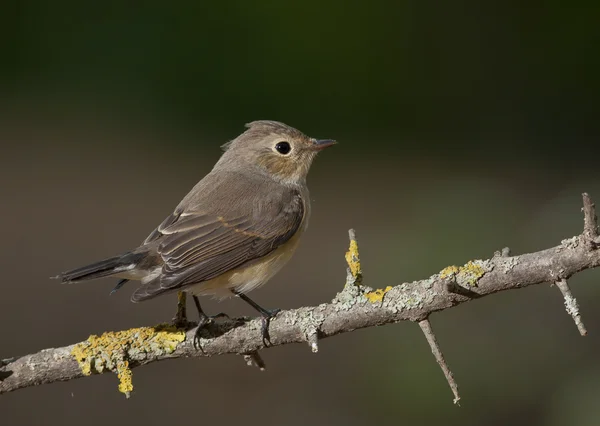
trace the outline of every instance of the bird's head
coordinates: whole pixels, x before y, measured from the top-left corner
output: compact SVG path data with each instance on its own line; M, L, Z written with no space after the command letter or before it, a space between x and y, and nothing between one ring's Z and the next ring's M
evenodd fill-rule
M252 122L246 125L248 129L235 139L222 146L225 151L217 166L221 168L242 167L254 167L265 174L282 183L297 184L304 182L316 154L327 147L334 145L336 141L329 139L315 139L307 136L298 130L279 122L262 120Z

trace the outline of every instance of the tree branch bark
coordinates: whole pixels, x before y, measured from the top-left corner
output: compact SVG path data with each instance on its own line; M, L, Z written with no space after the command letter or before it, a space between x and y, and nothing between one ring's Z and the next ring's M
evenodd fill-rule
M350 249L346 256L349 265L346 286L331 302L315 306L281 311L269 324L270 343L263 342L260 319L229 319L212 323L202 333L200 350L195 349L193 342L195 324L189 323L183 328L161 326L141 328L95 336L77 344L59 348L45 349L33 354L0 360L0 394L31 386L79 378L87 375L113 371L119 375L120 383L119 389L128 395L132 388L131 369L153 362L182 357L201 357L228 354L241 354L248 363L264 369L265 365L258 353L266 347L293 343L308 342L314 353L318 350L318 341L324 338L358 329L409 320L427 325L429 315L493 293L543 283L562 283L579 271L600 266L596 213L588 195L584 193L584 229L582 234L562 241L560 245L542 251L509 257L507 249L487 260L473 260L461 267L450 266L426 279L376 290L363 286L356 239L352 231ZM444 358L435 343L432 348L447 377L452 377L450 370L439 361ZM436 341L430 327L424 327L430 343ZM452 380L450 384L458 401L456 383Z

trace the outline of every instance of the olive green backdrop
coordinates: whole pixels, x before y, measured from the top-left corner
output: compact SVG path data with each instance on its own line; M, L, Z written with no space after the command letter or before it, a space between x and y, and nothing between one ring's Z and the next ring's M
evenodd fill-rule
M580 192L587 191L600 201L598 96L600 92L600 7L597 2L480 2L384 1L277 2L273 1L185 2L60 2L22 1L5 3L0 14L0 234L0 358L81 341L92 333L158 323L172 317L176 298L169 296L138 305L129 303L130 287L108 298L114 279L64 287L46 278L55 273L135 247L219 158L219 146L242 131L244 123L258 119L281 120L315 137L339 139L340 144L318 157L308 180L314 205L311 225L295 258L270 284L252 294L265 306L287 308L329 301L344 285L348 227L358 230L366 283L377 288L426 277L447 266L489 256L506 245L516 254L547 248L581 231ZM359 331L325 340L316 356L304 344L265 350L266 373L246 367L239 356L169 361L134 370L135 393L129 401L116 391L117 378L109 375L27 389L0 397L0 423L8 425L135 425L139 424L356 425L598 425L600 390L600 271L586 271L570 280L591 335L582 339L564 309L559 291L546 285L496 295L431 316L433 326L461 389L462 407L453 407L451 393L416 324L406 323ZM253 315L240 301L206 302L208 311Z

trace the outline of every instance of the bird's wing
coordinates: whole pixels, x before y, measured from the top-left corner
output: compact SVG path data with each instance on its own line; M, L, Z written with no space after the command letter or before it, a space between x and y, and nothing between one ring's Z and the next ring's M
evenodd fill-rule
M286 242L297 232L301 225L305 214L304 206L300 193L295 190L279 190L271 191L244 203L235 203L227 209L194 211L177 211L166 219L147 239L148 243L156 242L158 254L162 257L164 263L160 277L136 290L132 298L135 302L151 298L167 291L206 281L267 255Z

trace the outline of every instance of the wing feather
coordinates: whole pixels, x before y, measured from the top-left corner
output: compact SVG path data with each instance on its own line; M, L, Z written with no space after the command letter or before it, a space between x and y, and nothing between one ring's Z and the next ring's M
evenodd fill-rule
M203 210L189 211L180 209L167 218L145 241L149 244L157 244L157 251L164 263L160 277L138 289L132 297L134 301L145 300L165 292L210 280L226 272L240 267L267 255L290 239L299 229L303 221L305 213L304 204L299 191L275 186L266 197L231 206L229 212L209 208L210 202Z

